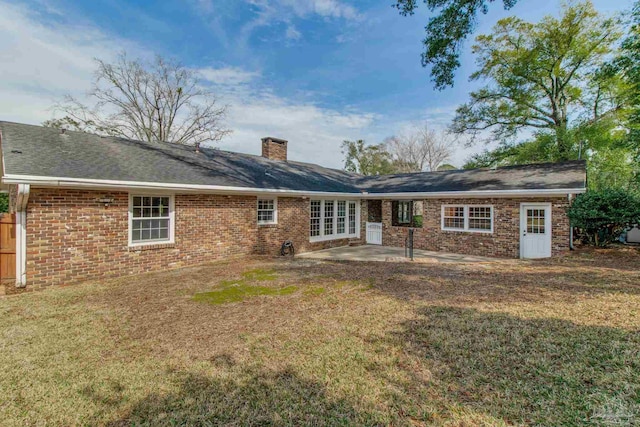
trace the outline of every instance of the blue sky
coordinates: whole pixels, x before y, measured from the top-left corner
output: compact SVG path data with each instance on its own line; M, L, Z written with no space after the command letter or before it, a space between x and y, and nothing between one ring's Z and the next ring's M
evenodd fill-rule
M423 6L414 17L402 17L391 6L393 0L224 0L144 1L101 0L84 1L52 0L6 2L0 0L0 101L0 119L39 124L54 114L49 107L67 93L81 97L90 86L94 57L109 59L123 49L133 56L149 57L156 53L176 58L189 67L196 69L219 94L221 101L230 105L228 124L235 132L219 144L221 148L250 153L259 153L259 138L268 135L289 139L290 157L297 160L310 161L333 167L341 167L340 143L345 139L364 138L370 143L376 143L426 121L432 128L444 129L451 119L456 106L464 102L475 85L467 82L474 65L468 42L454 88L439 92L432 89L428 73L420 64L421 43L428 14ZM547 14L558 14L560 0L521 0L511 11L503 11L498 2L492 5L490 13L480 18L478 33L487 32L498 19L513 14L534 22ZM630 8L633 0L594 0L595 7L607 15ZM458 166L473 152L481 150L484 146L466 147L457 146L451 161Z

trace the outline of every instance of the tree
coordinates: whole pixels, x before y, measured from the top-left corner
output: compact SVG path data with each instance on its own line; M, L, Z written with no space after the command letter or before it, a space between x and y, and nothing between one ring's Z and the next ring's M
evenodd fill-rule
M627 127L629 131L626 138L627 145L634 153L635 161L640 163L640 0L634 4L631 14L629 32L621 44L620 55L612 62L612 68L615 72L619 72L626 85L625 95L627 96L626 100L629 105L629 111Z
M573 147L570 154L572 159L587 159L588 186L593 190L600 190L616 188L632 191L639 191L638 176L640 172L638 162L634 160L633 152L625 143L627 133L626 129L620 126L617 120L608 119L593 123L583 124L568 131L571 139L580 142ZM492 150L473 155L463 166L466 169L485 167L492 167L557 161L557 156L554 136L548 132L538 132L530 140L514 144L503 144Z
M452 142L448 136L443 133L439 133L425 126L416 128L407 135L395 136L387 139L385 143L389 152L391 153L395 166L398 172L410 172L433 171L437 170L438 166L450 158L452 151Z
M152 142L172 142L180 144L192 144L210 141L218 141L230 132L223 124L226 113L226 106L220 106L214 94L202 85L194 72L177 63L157 56L151 64L136 60L131 60L122 52L113 64L97 59L96 76L88 96L95 102L91 107L68 95L64 102L54 108L64 114L64 118L48 120L44 125L55 127L66 127L71 129Z
M488 6L495 0L423 0L431 12L438 10L439 14L429 19L426 29L426 36L423 41L424 49L421 58L423 67L431 66L431 78L434 83L435 88L441 90L449 86L453 86L454 72L460 65L459 57L463 42L475 29L477 17L480 13L487 14ZM417 5L417 0L397 0L395 6L403 16L413 15ZM507 10L516 4L518 0L502 0L503 8Z
M455 166L451 164L447 163L439 165L436 170L439 171L444 171L455 170L459 169Z
M362 139L355 141L344 141L342 145L342 152L345 156L345 170L364 175L380 175L394 173L395 171L391 156L385 149L384 144L370 145L366 145Z
M574 142L569 138L570 118L585 123L596 123L621 111L620 86L616 84L616 75L602 69L602 64L612 53L614 43L620 36L615 20L602 18L588 2L564 5L559 20L548 15L535 25L514 17L499 20L492 34L478 36L472 50L477 56L478 70L471 75L472 80L486 79L490 83L479 90L471 93L471 100L458 108L452 126L454 133L468 133L475 137L487 130L492 130L492 138L504 141L511 139L524 129L553 135L557 161L569 159Z
M589 191L576 197L567 213L572 225L581 229L583 233L583 238L588 242L600 246L604 246L616 239L626 228L640 223L640 198L624 190L607 189L602 191Z

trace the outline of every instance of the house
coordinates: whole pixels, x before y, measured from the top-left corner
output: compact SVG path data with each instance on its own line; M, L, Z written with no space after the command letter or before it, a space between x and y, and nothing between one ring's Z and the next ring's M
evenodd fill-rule
M585 191L586 174L584 161L472 170L461 170L368 177L287 159L287 141L269 137L262 139L262 157L213 149L164 143L150 143L1 121L2 188L10 193L10 206L16 217L16 286L33 288L105 277L113 277L195 264L235 256L255 254L278 254L283 241L292 240L297 253L350 244L379 244L403 247L409 228L415 228L415 248L497 257L532 258L552 256L570 248L570 227L565 211L573 196Z

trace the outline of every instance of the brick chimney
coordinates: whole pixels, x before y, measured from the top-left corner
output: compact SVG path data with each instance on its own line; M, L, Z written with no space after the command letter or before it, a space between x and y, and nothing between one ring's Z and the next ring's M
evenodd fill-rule
M287 145L288 141L286 140L270 137L262 138L262 156L268 159L286 161L287 159Z

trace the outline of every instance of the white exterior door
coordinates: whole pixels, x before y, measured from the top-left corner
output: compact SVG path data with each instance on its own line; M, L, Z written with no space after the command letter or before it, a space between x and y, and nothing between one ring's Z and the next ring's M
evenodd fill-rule
M366 222L366 243L371 244L382 245L382 223L376 223Z
M533 203L531 204L521 204L520 215L521 222L520 231L520 253L522 258L545 258L551 256L551 205L542 203Z

